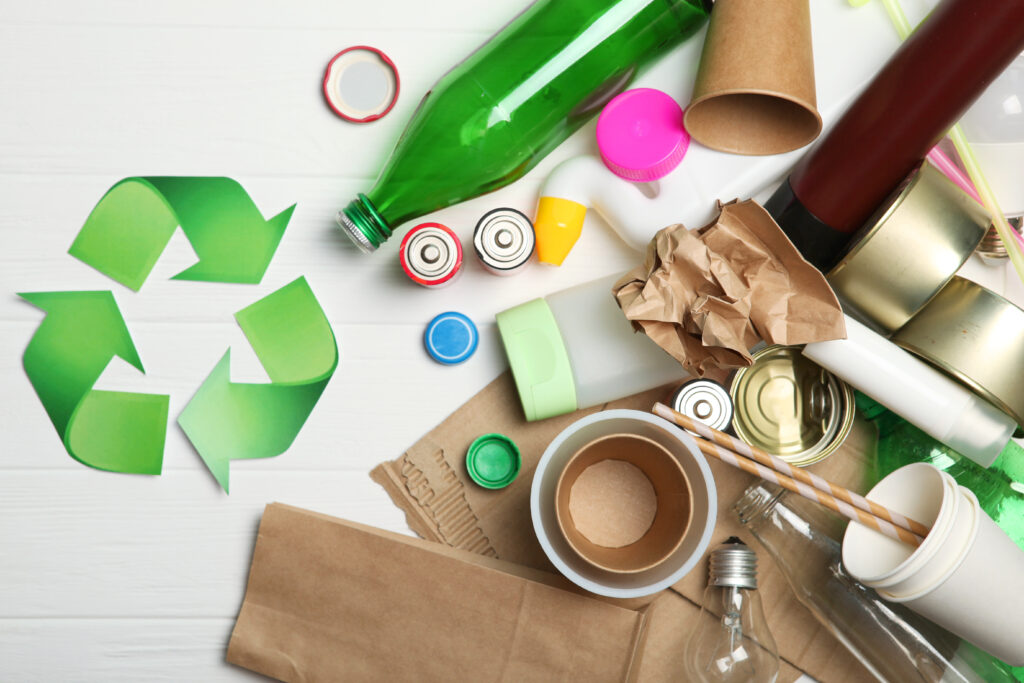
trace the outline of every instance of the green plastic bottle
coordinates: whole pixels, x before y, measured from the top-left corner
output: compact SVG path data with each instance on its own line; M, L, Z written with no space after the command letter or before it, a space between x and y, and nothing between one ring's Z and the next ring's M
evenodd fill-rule
M879 434L874 461L876 468L875 476L880 479L900 467L917 462L928 462L952 475L958 483L974 492L983 510L998 523L1019 546L1024 547L1024 479L1021 469L1024 464L1024 449L1013 440L1009 442L992 465L987 469L941 443L864 395L857 393L857 404L863 415L877 425Z
M444 75L424 97L371 191L360 195L338 214L338 224L366 253L377 249L401 223L504 186L523 175L627 86L639 69L696 32L707 18L711 0L538 0L475 52Z
M927 462L948 473L977 496L981 508L1024 550L1024 453L1024 448L1011 440L990 467L986 469L936 440L858 391L856 398L857 405L863 415L877 425L879 434L874 458L875 470L873 474L877 481L900 467L917 462ZM1010 667L1017 681L1024 681L1024 667Z

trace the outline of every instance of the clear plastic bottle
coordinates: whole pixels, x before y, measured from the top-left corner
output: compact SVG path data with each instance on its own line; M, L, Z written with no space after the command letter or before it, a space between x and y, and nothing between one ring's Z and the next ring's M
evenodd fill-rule
M338 214L339 226L366 252L374 251L403 222L499 188L517 180L625 88L640 69L697 31L707 18L711 0L538 0L476 51L444 75L423 98L371 191L360 195Z
M838 536L842 521L816 504L767 482L749 487L733 507L740 521L773 559L800 601L878 680L893 683L933 682L1012 683L1014 678L1006 665L899 605L883 601L876 592L850 577L842 566Z

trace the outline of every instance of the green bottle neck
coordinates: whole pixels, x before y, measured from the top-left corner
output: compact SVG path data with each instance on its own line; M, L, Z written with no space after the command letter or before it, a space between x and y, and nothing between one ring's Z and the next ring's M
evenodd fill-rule
M360 193L347 207L338 213L337 220L339 226L343 231L364 253L370 253L374 251L391 236L392 231L366 195Z

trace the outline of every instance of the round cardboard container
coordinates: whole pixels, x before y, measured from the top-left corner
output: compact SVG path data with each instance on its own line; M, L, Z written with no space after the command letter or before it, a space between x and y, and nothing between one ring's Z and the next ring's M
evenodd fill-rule
M560 529L571 547L586 561L607 571L627 573L644 571L665 560L682 542L690 523L693 503L689 482L678 460L662 445L648 438L626 433L605 436L585 445L573 455L563 469L556 486L556 515ZM572 505L582 494L583 479L587 479L587 506ZM603 544L588 529L599 531ZM621 467L604 467L617 464Z
M888 335L899 329L948 283L985 236L990 221L987 211L927 161L899 192L869 220L865 229L855 238L851 248L827 274L827 280L842 300L851 305L868 321Z
M952 279L927 305L893 336L893 341L960 380L984 398L1011 416L1020 426L1024 421L1024 340L1024 311L1001 296L967 279L957 276Z
M679 580L693 569L706 551L711 539L717 516L717 492L710 468L690 435L664 420L648 413L632 410L609 410L589 415L571 424L552 441L542 456L534 473L531 490L531 514L535 532L545 554L562 574L581 587L596 594L618 598L642 597L663 590ZM629 434L649 439L662 447L676 459L690 485L692 504L689 526L678 546L662 561L644 570L629 573L608 571L585 560L569 543L559 526L557 510L557 487L559 478L573 456L585 446L603 437L617 434Z

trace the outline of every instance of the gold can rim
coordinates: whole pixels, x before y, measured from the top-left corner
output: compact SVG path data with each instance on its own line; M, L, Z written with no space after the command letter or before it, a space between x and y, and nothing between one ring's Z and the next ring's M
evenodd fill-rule
M968 374L949 360L923 345L912 341L918 337L913 332L912 321L894 335L892 339L897 345L951 376L1015 420L1017 425L1014 436L1019 437L1024 436L1024 394L1016 408L979 380ZM1024 330L1024 310L1002 295L969 279L956 275L947 286L964 287L970 293L985 297L996 302L1002 310L1011 312L1020 322L1020 327ZM906 329L911 329L910 340L906 338Z
M792 465L804 467L823 460L836 452L850 434L855 417L853 388L831 373L818 366L801 354L802 346L771 345L753 354L753 364L735 372L730 389L734 411L732 425L735 432L741 439L774 455ZM758 439L745 425L747 407L740 394L746 387L744 379L760 360L776 355L782 351L790 363L797 360L818 369L826 383L835 391L832 409L833 423L823 430L821 437L811 445L795 453L782 453L770 443Z

